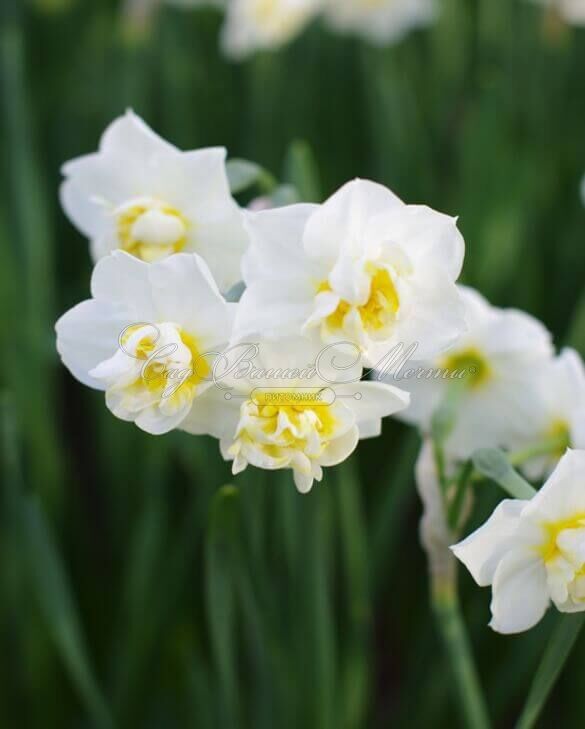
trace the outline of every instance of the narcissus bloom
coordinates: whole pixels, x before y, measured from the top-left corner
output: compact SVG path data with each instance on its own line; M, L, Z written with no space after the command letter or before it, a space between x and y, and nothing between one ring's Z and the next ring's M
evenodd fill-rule
M156 261L178 252L197 252L204 258L222 292L240 280L240 259L247 245L247 237L243 227L241 211L231 196L225 169L226 150L222 148L207 148L185 152L181 151L155 134L138 116L129 111L111 123L102 136L98 152L77 158L66 163L62 169L65 179L61 188L61 199L64 210L71 220L91 241L92 257L97 260L116 249L121 249L147 262Z
M224 362L218 360L214 372L218 385L207 391L180 427L194 434L208 433L220 439L221 452L226 460L233 461L233 473L238 474L250 464L263 469L292 469L296 487L301 492L310 491L314 480L321 480L323 467L336 465L347 458L355 448L359 439L379 435L382 418L408 406L408 395L397 388L380 383L360 382L361 367L339 370L334 364L344 352L324 358L318 348L303 338L255 344L242 343L234 346Z
M529 477L538 478L550 473L567 447L578 448L585 448L585 370L581 357L575 350L565 349L542 370L536 383L534 399L530 402L530 410L524 420L525 432L513 445L514 449L521 449L554 441L558 441L558 446L550 452L525 462L521 467Z
M133 421L142 429L152 434L163 434L178 426L186 417L199 397L210 384L208 377L213 364L210 353L220 351L230 338L234 305L227 304L219 292L204 261L195 254L180 254L152 264L147 264L124 252L118 251L97 263L91 281L92 299L82 302L63 315L56 324L58 350L65 365L78 380L91 387L105 391L107 408L122 420Z
M255 213L247 213L246 219L251 245L243 261L243 274L247 288L240 302L234 336L244 339L258 332L273 338L303 335L325 343L347 340L359 347L366 364L373 365L398 343L418 343L419 351L430 357L454 342L464 329L463 308L455 282L460 272L464 254L464 243L454 219L423 206L406 205L383 185L364 180L356 180L345 185L322 205L301 204Z
M303 29L317 13L320 8L321 0L229 0L226 10L226 18L222 33L222 45L226 54L234 58L242 58L257 50L275 49L287 43Z
M585 610L585 451L569 449L540 491L530 500L503 500L485 524L460 543L452 547L454 553L465 565L479 586L492 585L491 628L502 633L517 633L533 627L543 616L551 601L562 612L571 613Z
M398 41L414 28L425 26L433 22L437 13L436 0L325 0L325 14L332 28L339 31L355 33L377 44L388 44Z
M540 386L542 369L550 362L553 352L550 334L540 322L522 311L492 307L476 290L460 287L466 310L467 331L447 353L431 360L404 362L393 375L395 384L411 392L411 406L400 416L406 421L429 431L432 416L444 397L447 389L458 378L466 389L460 396L455 427L445 445L447 454L456 459L467 459L477 448L506 447L527 431L527 419L532 413Z

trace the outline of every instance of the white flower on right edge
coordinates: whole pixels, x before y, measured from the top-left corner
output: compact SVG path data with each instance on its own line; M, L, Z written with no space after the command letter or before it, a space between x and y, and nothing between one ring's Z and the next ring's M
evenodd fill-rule
M446 454L453 459L468 459L477 448L506 447L525 433L538 402L537 393L541 385L540 374L552 359L553 349L550 333L539 321L521 310L493 308L475 289L460 287L466 310L467 331L447 353L431 360L406 362L385 379L412 393L411 406L399 417L429 433L432 416L442 401L453 376L461 376L467 386L459 401L455 426L445 445Z
M464 540L452 547L454 554L467 568L479 586L492 586L491 627L499 633L516 633L529 629L539 622L552 601L559 611L567 613L585 611L585 450L568 450L550 477L537 494L530 500L507 499L501 502L486 523Z
M435 20L437 13L437 5L435 0L325 0L325 15L331 27L335 30L357 34L372 42L382 45L399 41L412 29L429 25Z
M558 447L549 453L538 456L522 464L521 468L529 478L537 479L550 473L567 447L580 449L585 447L585 369L580 355L574 349L564 349L561 354L550 361L541 372L535 383L535 396L530 409L530 417L525 419L525 430L521 437L513 441L512 446L513 450L527 449L552 440L558 441Z
M286 44L302 31L318 12L321 5L321 0L228 0L225 19L221 39L222 46L226 55L239 60L258 50L275 49Z
M417 343L422 356L433 356L449 347L465 329L463 305L455 282L461 270L464 254L464 242L454 218L421 205L407 205L388 189L371 181L357 179L346 184L321 205L299 204L245 215L251 244L242 265L246 289L239 303L234 336L241 340L259 333L273 339L303 335L323 344L341 341L350 341L361 351L366 365L374 365L399 343Z

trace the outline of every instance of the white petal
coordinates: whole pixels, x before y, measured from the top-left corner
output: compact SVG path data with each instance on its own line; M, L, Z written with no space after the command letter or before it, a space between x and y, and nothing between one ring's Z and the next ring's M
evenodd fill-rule
M568 449L547 481L531 500L525 511L526 515L538 515L552 521L557 521L585 514L585 451Z
M177 254L149 265L148 273L152 291L152 296L158 321L165 321L177 323L189 333L197 336L209 343L227 343L231 335L231 324L234 306L227 304L221 295L205 261L197 254Z
M224 217L227 204L237 208L230 192L225 163L227 153L225 147L209 147L182 152L179 159L172 162L180 168L180 174L175 173L176 185L172 191L173 199L181 208L193 210L195 214L196 219L208 223Z
M76 378L84 384L96 389L104 390L104 384L90 376L89 372L101 362L110 358L118 350L118 336L132 322L125 311L119 307L102 301L88 300L77 305L60 317L55 326L57 335L57 349L65 365Z
M278 338L299 335L303 324L310 316L314 291L308 282L302 282L291 279L286 280L278 278L274 280L268 278L264 281L255 283L245 290L239 302L234 327L234 341L241 341L254 337L263 336L269 338Z
M403 206L399 198L382 185L366 180L357 179L346 184L323 203L306 224L304 241L305 249L309 256L323 260L333 264L341 250L354 251L362 251L366 248L363 236L367 222L372 216Z
M486 586L492 583L497 566L506 554L514 545L514 538L517 532L520 513L528 501L506 499L499 504L490 517L483 525L461 542L451 547L454 554L467 568L478 585Z
M299 493L308 493L311 489L313 484L314 478L311 473L305 473L297 469L293 469L293 473L294 483Z
M391 385L379 382L361 382L351 385L333 386L338 398L343 397L343 402L355 413L357 424L386 417L402 410L408 406L410 399L409 393Z
M92 296L96 299L113 303L126 307L130 317L135 317L135 323L142 322L153 322L157 321L156 310L153 300L148 270L150 265L122 251L117 250L97 263L92 274L91 285Z
M313 271L303 248L303 234L308 220L320 207L312 204L295 204L287 206L254 213L248 212L245 216L245 223L250 239L250 249L243 261L243 275L247 286L251 286L258 279L274 278L283 279L288 277L298 280L304 280L311 276Z
M226 208L222 216L213 221L200 221L195 217L195 229L191 240L190 247L204 258L212 273L220 290L225 293L235 284L242 280L241 261L249 243L248 235L244 227L241 212L237 206L229 204Z
M63 181L60 187L59 195L61 204L65 213L78 229L86 236L92 238L101 236L107 226L107 213L103 202L99 202L79 185L75 179L70 178Z
M195 399L192 407L186 418L181 422L180 429L195 435L207 434L219 439L226 441L231 445L238 424L241 400L235 397L225 397L226 393L218 388L211 387Z
M368 438L371 438L380 436L382 431L382 423L380 419L375 419L373 420L360 422L359 427L359 436L360 440Z
M324 452L319 458L319 465L327 467L337 465L348 458L357 446L359 438L359 432L357 427L353 427L341 436L331 441L327 446Z
M182 407L178 409L171 415L164 414L158 405L153 406L142 410L136 418L135 422L138 427L144 431L152 435L161 435L169 432L180 425L187 415L192 405L190 400L184 403Z
M423 359L435 357L457 343L466 328L465 319L465 309L458 288L450 279L443 269L439 268L432 271L428 269L408 282L408 296L412 305L399 317L392 340L387 343L388 348L402 341L406 347L417 344L416 357ZM374 356L379 358L377 350Z
M457 227L457 219L421 205L406 205L371 221L371 230L378 235L385 230L387 240L401 245L414 264L424 264L428 266L444 268L453 282L460 275L465 251L464 240Z
M100 141L100 151L120 159L143 159L156 155L162 155L176 152L177 148L160 137L137 115L129 109L125 114L113 121L105 130ZM63 170L67 173L67 167Z
M490 625L495 631L506 634L511 634L525 631L537 624L543 617L549 604L549 597L545 567L538 554L529 550L519 549L507 554L499 564L496 570L493 583L493 593L491 606L492 618Z

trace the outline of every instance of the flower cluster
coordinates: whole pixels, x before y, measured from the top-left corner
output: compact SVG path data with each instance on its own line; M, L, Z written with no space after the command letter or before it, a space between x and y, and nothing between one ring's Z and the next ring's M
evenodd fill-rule
M362 438L380 436L382 418L395 415L420 429L425 442L417 468L417 481L425 506L422 535L434 572L451 572L448 549L462 522L448 518L450 477L464 468L478 448L501 448L513 453L529 479L549 479L532 500L504 500L484 526L452 548L480 585L493 584L492 626L503 633L524 630L538 621L551 601L563 612L585 610L585 501L581 482L585 468L585 369L579 355L569 348L556 355L548 329L523 311L493 307L478 292L457 283L464 259L464 243L455 219L424 206L406 204L382 184L358 179L348 182L321 204L256 205L242 209L232 196L225 150L214 148L182 152L160 138L130 111L107 127L97 152L64 164L61 198L65 212L89 241L95 266L91 280L91 297L64 314L56 324L58 352L71 373L84 384L105 392L106 405L113 414L156 436L175 429L213 436L235 475L250 465L268 470L291 469L297 490L307 493L326 468L347 459ZM435 416L449 405L456 414L437 436ZM240 173L257 167L239 161Z
M208 433L219 439L223 457L232 461L235 474L250 464L267 469L292 468L298 490L307 491L322 475L322 467L337 464L353 451L359 439L380 434L382 418L406 408L410 395L391 383L361 381L364 368L373 366L396 342L418 342L426 357L438 356L458 339L464 328L464 308L456 283L463 262L464 244L454 219L423 206L406 205L384 186L365 180L350 181L321 205L298 204L258 211L241 209L230 195L224 149L179 150L158 137L130 111L106 129L97 152L66 163L61 195L65 213L90 240L90 250L96 263L91 282L92 298L74 307L57 322L57 347L64 363L79 381L104 392L111 413L157 436L178 427L192 434ZM238 303L234 291L245 290ZM309 388L313 397L298 396ZM275 391L289 395L275 398Z

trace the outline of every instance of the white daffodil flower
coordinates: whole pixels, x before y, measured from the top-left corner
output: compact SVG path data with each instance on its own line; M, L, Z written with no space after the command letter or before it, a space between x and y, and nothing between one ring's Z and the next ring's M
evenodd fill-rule
M418 426L425 432L429 431L432 416L442 401L448 388L455 379L460 379L465 389L460 395L455 426L445 445L446 454L455 459L466 459L478 448L507 447L524 434L536 402L542 369L550 362L553 352L550 334L540 322L522 311L492 307L476 290L460 286L461 294L465 303L467 331L448 352L431 360L421 361L402 361L386 379L411 392L411 406L400 415L405 421Z
M324 352L303 337L275 342L241 343L226 352L226 360L218 360L213 372L217 384L202 395L201 401L180 426L192 434L208 433L220 439L220 448L225 459L233 462L233 473L238 474L250 464L262 469L292 469L296 488L303 493L310 490L314 480L321 480L323 467L336 465L346 459L356 447L359 439L380 435L382 418L408 406L408 395L399 389L382 383L360 382L361 366L338 368L343 352Z
M107 408L120 419L135 422L138 427L151 434L163 434L178 426L195 406L194 401L209 387L208 376L213 365L211 353L218 351L230 340L234 306L223 299L204 261L195 254L180 254L149 265L124 252L117 251L96 264L91 281L92 299L82 302L63 315L56 324L57 348L65 365L78 380L91 387L105 391Z
M559 17L567 23L575 25L585 25L585 0L531 0L549 9L557 12Z
M60 194L62 205L69 218L91 241L91 254L96 261L116 249L121 249L147 262L156 261L178 252L197 252L205 259L220 289L224 292L240 279L240 261L247 244L241 211L231 196L225 169L225 148L206 148L185 152L181 151L155 134L138 116L129 111L109 125L102 136L98 152L74 159L64 164L62 171L65 177Z
M241 59L258 50L275 49L287 43L302 30L317 14L320 9L322 0L228 0L226 15L221 38L222 47L227 56L237 59Z
M399 343L417 343L422 356L433 356L453 343L464 329L463 306L455 282L460 272L464 254L464 242L456 226L456 220L424 206L406 205L383 185L364 180L356 180L345 185L322 205L300 204L245 215L251 244L243 260L243 275L247 288L240 302L235 328L235 338L245 339L259 332L270 338L304 335L325 343L346 340L360 347L366 365L374 365Z
M567 447L580 449L585 447L585 369L581 357L575 350L566 348L559 356L551 360L542 370L535 384L535 397L531 404L529 417L524 418L525 432L512 446L519 450L558 440L558 447L552 451L529 460L522 465L522 469L528 477L536 479L550 473Z
M325 0L325 15L332 29L342 32L355 33L374 43L381 45L394 43L400 40L413 29L429 25L436 19L437 7L435 0Z
M501 502L486 523L452 549L457 558L462 561L480 587L492 585L491 627L501 633L516 633L529 629L539 622L552 600L559 611L569 613L585 610L585 489L583 485L585 477L585 450L568 450L540 491L530 500L507 499Z

